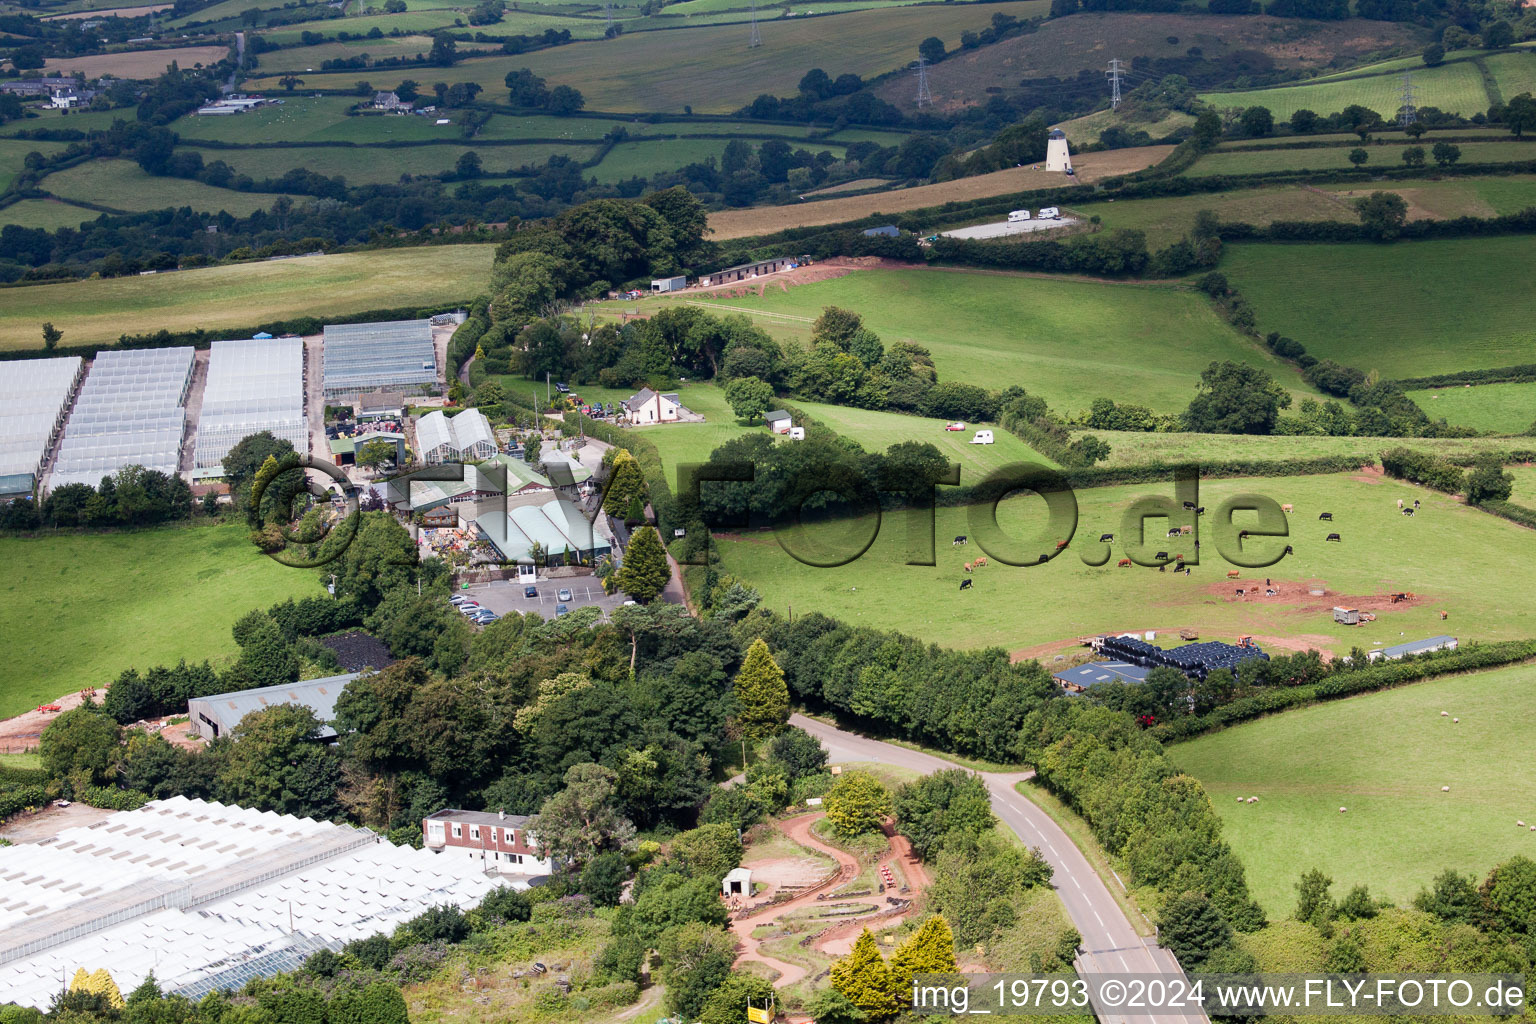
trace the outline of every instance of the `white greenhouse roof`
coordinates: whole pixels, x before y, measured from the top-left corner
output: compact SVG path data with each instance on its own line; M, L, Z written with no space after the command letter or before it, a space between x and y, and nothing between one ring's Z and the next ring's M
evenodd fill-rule
M99 484L101 479L133 463L172 475L177 472L185 426L185 401L193 368L194 350L188 347L105 351L96 355L70 415L48 485L52 490L69 483Z
M217 341L211 345L208 376L196 429L194 476L223 476L222 461L232 447L249 435L269 430L276 438L288 440L301 455L309 450L304 380L305 348L302 338Z
M476 859L447 857L385 843L368 830L178 797L113 815L95 825L68 829L47 842L0 848L0 992L17 1003L44 1008L76 969L106 968L122 992L134 988L153 970L164 989L192 996L297 967L310 952L383 932L437 904L471 907L501 881L485 875Z
M451 417L438 409L419 417L416 425L418 446L423 456L434 453L444 458L471 454L476 444L489 444L494 453L496 445L495 435L487 417L477 409L469 408Z
M573 502L553 497L542 504L516 506L504 512L499 510L484 513L474 520L484 536L498 549L505 560L511 562L531 560L535 543L547 554L560 555L568 548L575 554L601 554L611 549L609 543L599 535Z
M7 361L0 364L0 477L19 475L35 476L51 442L62 424L83 365L81 357Z
M326 398L354 397L363 393L381 390L418 390L438 383L436 352L429 320L406 321L326 326L324 330L323 385Z

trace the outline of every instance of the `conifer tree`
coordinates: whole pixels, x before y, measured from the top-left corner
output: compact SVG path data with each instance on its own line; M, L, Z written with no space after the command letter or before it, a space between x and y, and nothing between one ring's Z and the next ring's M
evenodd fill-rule
M895 991L904 996L911 991L914 976L932 974L949 974L958 971L953 946L953 934L947 922L941 915L933 914L896 949L888 965Z
M866 928L861 933L849 954L832 965L830 975L832 986L872 1019L879 1020L893 1016L898 1011L898 1001L893 977L882 957L871 932Z
M632 535L622 566L609 577L613 586L627 593L640 603L648 603L662 592L671 578L671 570L658 533L654 527L644 525Z
M788 720L789 708L789 695L783 672L774 660L766 643L759 637L751 645L735 680L734 693L740 708L738 719L744 734L750 739L760 739L774 734L781 730Z

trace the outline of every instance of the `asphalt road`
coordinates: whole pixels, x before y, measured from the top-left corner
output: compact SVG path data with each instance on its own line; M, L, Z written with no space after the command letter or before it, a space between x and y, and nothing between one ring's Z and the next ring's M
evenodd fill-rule
M1080 973L1115 973L1183 978L1183 973L1172 953L1141 937L1077 846L1046 813L1014 790L1017 783L1033 776L1033 772L982 773L996 816L1032 848L1037 848L1054 870L1052 882L1083 942L1077 967ZM799 714L789 720L821 741L833 761L881 762L926 773L957 766L939 757L849 733ZM1105 1024L1124 1022L1171 1024L1209 1024L1205 1015L1129 1013L1098 1007L1098 1019Z

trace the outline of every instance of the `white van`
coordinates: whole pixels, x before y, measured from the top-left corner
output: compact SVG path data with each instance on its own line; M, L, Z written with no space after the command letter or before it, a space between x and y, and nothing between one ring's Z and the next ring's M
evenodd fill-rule
M970 444L981 444L990 445L994 443L994 438L993 431L989 429L987 430L978 430L971 441Z
M1048 207L1040 210L1039 215L1039 219L1060 219L1061 215L1058 207Z
M1026 209L1009 212L1008 221L1010 223L1022 222L1031 220L1030 210Z

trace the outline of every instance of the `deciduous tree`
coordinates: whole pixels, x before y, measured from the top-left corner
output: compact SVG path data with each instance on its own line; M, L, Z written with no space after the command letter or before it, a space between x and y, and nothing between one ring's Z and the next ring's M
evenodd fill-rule
M838 777L824 799L827 817L840 836L851 837L877 830L882 822L892 811L891 797L883 784L870 773L862 771L848 771Z

